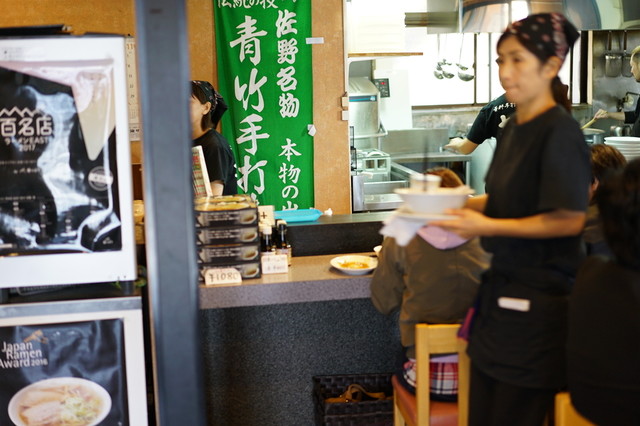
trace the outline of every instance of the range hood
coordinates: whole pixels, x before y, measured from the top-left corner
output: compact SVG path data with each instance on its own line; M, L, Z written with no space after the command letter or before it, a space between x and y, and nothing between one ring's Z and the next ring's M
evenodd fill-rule
M436 0L427 0L427 12L405 13L405 27L424 27L431 28L436 32L502 32L510 22L517 20L534 13L553 12L563 13L580 30L619 29L640 29L640 1L636 0L461 0L444 2ZM446 9L442 9L444 4L448 4Z

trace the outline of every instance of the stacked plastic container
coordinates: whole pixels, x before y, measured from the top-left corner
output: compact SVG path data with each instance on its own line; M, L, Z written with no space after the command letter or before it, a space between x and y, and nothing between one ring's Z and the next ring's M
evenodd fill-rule
M260 251L260 242L258 226L258 210L254 201L247 195L241 195L205 197L195 200L197 253L200 273L199 278L200 283L204 285L206 272L211 268L234 268L239 271L242 278L256 278L261 276Z

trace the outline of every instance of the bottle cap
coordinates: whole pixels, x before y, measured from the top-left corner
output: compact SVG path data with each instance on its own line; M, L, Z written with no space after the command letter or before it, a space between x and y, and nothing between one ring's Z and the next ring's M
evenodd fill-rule
M261 225L261 232L264 234L268 235L272 234L272 230L271 226L267 225L263 225L262 227Z

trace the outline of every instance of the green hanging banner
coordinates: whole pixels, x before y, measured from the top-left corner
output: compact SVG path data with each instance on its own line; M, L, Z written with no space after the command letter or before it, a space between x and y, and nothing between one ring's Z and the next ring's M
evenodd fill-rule
M222 119L222 129L236 156L238 182L241 192L255 195L261 205L274 205L277 211L313 207L313 138L310 134L313 121L313 93L311 45L306 42L311 35L311 1L304 0L214 0L214 7L219 89L230 108Z

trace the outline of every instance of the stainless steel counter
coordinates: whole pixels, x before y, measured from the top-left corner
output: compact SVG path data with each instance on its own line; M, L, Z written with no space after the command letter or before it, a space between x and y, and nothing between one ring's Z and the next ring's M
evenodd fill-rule
M399 163L421 161L425 159L429 160L429 162L463 162L472 160L472 155L457 154L449 151L444 151L442 152L412 153L406 153L392 154L391 157L392 161Z
M200 286L200 309L208 309L281 304L366 298L370 297L369 285L372 274L354 276L343 274L330 266L330 260L337 255L294 257L288 273L264 275L258 279L244 280L240 285ZM370 255L374 252L360 254Z

